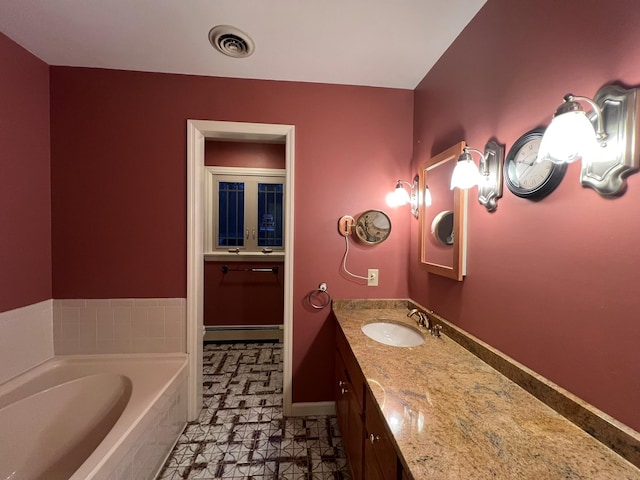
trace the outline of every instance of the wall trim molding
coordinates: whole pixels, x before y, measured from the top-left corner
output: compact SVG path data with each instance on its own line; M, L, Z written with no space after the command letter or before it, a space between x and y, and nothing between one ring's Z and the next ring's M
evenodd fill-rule
M285 144L285 207L284 306L283 323L284 327L283 370L283 412L285 416L291 415L292 399L293 317L294 201L295 125L285 125L200 120L189 119L187 123L187 305L186 313L187 327L187 352L189 357L188 398L188 420L196 420L202 406L202 353L203 347L204 243L206 190L205 185L206 172L205 165L205 140L210 139L227 141L232 140L247 142L280 143Z
M326 401L322 402L297 402L292 404L290 416L298 417L305 416L332 416L336 414L335 403L334 401Z

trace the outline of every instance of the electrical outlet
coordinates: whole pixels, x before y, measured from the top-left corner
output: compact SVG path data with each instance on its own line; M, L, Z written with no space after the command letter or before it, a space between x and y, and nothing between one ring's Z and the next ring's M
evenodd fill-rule
M367 285L370 286L378 286L379 274L379 270L377 269L368 269L368 281Z

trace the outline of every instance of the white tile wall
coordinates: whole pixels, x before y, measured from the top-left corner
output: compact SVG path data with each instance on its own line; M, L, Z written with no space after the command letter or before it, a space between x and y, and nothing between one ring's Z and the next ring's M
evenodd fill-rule
M54 354L52 308L52 299L9 311L0 313L0 383L5 381L51 358Z
M173 353L186 351L186 298L160 298L158 299L111 299L97 300L91 299L53 300L53 337L56 354L130 353Z

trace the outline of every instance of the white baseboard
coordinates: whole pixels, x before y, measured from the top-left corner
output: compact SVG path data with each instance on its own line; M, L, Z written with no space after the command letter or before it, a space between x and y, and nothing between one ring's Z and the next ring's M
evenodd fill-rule
M263 326L206 326L203 341L243 341L272 340L283 341L283 330L281 325L267 325Z
M303 402L293 403L291 412L293 417L306 416L324 416L335 415L335 402L331 401L324 402Z

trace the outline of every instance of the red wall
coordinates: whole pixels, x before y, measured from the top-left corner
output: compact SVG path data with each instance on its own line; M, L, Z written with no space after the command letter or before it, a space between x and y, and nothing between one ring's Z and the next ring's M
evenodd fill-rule
M2 232L0 236L0 313L51 298L52 283L51 264L51 228L49 118L49 73L48 66L5 36L0 33L0 224Z
M236 142L212 141L210 140L205 142L205 165L210 166L259 168L285 169L285 144L246 143L242 142Z
M363 275L367 268L380 268L380 287L374 288L341 276L340 267L345 241L337 233L337 218L373 208L387 209L383 199L398 178L408 178L411 155L413 92L407 90L218 78L61 67L51 67L52 196L54 298L157 297L186 297L186 119L202 119L295 125L295 205L293 398L294 402L332 400L332 371L325 362L332 361L333 329L328 310L315 311L305 303L306 294L324 281L335 298L383 298L408 296L408 236L411 216L406 208L389 212L394 226L389 240L376 247L352 246L348 268Z
M463 283L427 274L418 265L417 230L412 228L410 296L635 429L640 431L640 302L637 289L640 284L640 174L629 177L628 191L618 199L606 199L579 185L579 165L572 164L558 189L537 203L513 196L507 189L492 215L477 203L477 190L470 192L468 274ZM608 3L579 0L540 0L536 1L490 0L415 90L414 165L463 139L479 149L493 136L509 148L519 136L538 125L546 125L566 92L593 97L599 87L612 82L640 86L640 9L636 0L618 0Z
M332 327L326 310L316 312L305 303L306 294L324 280L335 298L410 296L634 428L640 431L640 347L640 306L635 289L640 283L640 251L635 243L639 234L640 174L629 177L629 189L621 198L605 199L578 184L578 165L571 165L560 188L537 204L506 193L492 215L470 197L468 277L459 283L425 273L418 265L417 226L406 210L389 211L394 225L390 240L377 247L352 245L348 268L357 273L380 268L380 288L367 288L339 273L345 241L336 234L336 218L371 208L387 209L382 200L397 178L410 179L413 91L124 72L47 66L0 34L0 166L0 225L0 312L52 297L58 298L179 297L186 296L185 127L186 118L296 124L294 342L294 402L331 399L331 370L324 367L330 358ZM525 131L546 123L566 92L593 95L599 87L612 81L640 85L640 12L634 0L609 1L604 11L596 0L534 1L490 0L415 91L414 172L423 160L462 139L479 148L492 136L509 147ZM49 163L49 74L51 82L51 202ZM406 240L410 230L410 253Z
M205 262L204 277L204 325L282 325L284 309L284 262ZM244 270L253 268L266 269L276 266L278 272L253 272ZM230 270L225 274L223 270L224 265Z

